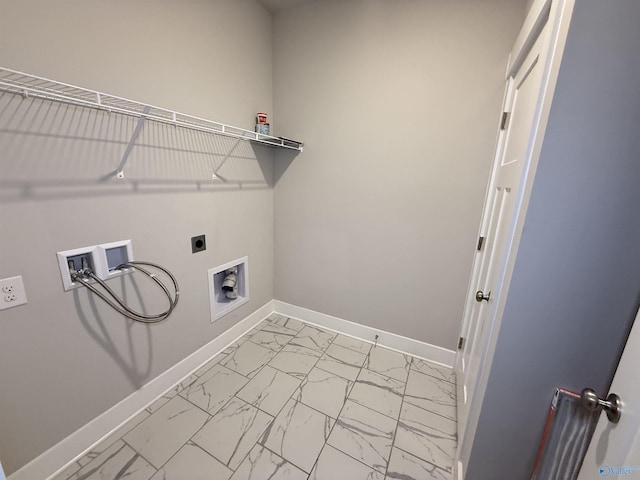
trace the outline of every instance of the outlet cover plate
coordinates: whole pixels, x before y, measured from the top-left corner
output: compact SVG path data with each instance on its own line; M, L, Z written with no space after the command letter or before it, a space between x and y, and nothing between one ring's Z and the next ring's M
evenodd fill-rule
M195 253L206 250L206 239L204 234L200 235L192 237L191 236L192 253Z
M0 280L0 310L2 310L22 305L27 303L26 293L23 281L22 276L15 276Z

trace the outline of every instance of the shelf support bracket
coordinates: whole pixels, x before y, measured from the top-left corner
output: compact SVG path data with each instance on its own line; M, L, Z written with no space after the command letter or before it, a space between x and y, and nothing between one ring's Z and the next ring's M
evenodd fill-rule
M218 166L214 171L212 175L212 177L214 180L219 178L218 173L221 169L225 163L231 156L240 143L242 139L238 138L232 147Z
M137 126L136 126L126 150L116 171L116 176L120 179L124 178L124 174L123 169L130 155L136 141L140 133L146 119L146 115L150 111L150 106L145 106L142 115L139 117Z

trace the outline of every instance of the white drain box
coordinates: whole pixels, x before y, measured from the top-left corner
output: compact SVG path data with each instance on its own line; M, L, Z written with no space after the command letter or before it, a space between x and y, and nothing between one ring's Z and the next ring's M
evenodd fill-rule
M209 291L210 299L211 321L214 321L229 313L249 301L248 262L248 257L246 256L241 258L213 268L208 270ZM228 299L222 286L225 276L225 271L237 266L237 284L238 294L236 299Z

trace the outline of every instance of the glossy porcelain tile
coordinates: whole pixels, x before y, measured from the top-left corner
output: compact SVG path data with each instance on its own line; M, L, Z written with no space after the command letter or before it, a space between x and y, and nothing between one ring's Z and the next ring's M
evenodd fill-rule
M346 335L339 334L333 339L332 345L336 345L351 349L362 354L367 355L372 347L372 344Z
M322 351L326 350L332 340L337 334L335 333L323 330L314 326L306 325L290 342L291 345L300 346L315 350Z
M314 465L319 454L328 437L334 422L331 418L295 400L289 400L273 423L265 432L260 441L264 446L298 467L309 473Z
M193 442L200 446L230 468L235 469L239 466L245 456L253 447L273 419L273 417L259 410L241 399L233 398L192 438Z
M310 480L384 480L384 475L377 471L327 444L322 451L317 463L308 479Z
M411 369L416 371L450 383L455 383L455 374L454 370L446 367L435 364L422 359L414 358Z
M158 469L181 448L193 434L201 428L210 417L208 414L179 396L176 396L154 413L144 420L122 438L153 465Z
M349 399L357 403L397 420L399 416L405 387L404 383L400 381L366 369L362 369L349 395Z
M277 369L301 379L305 377L310 372L321 356L321 352L304 347L297 346L293 346L289 344L282 349L270 362L269 365Z
M334 373L350 380L355 380L357 377L363 364L366 359L366 355L338 345L332 344L327 349L316 365L319 368Z
M249 382L248 378L219 364L214 366L205 373L195 382L189 387L180 393L181 396L202 409L214 414L228 402L243 386Z
M306 325L304 322L278 314L272 314L267 320L275 325L278 325L294 331L297 333Z
M300 380L267 365L248 383L235 395L240 398L273 416L276 416L300 384Z
M411 357L379 346L372 348L364 365L367 369L396 379L405 382L407 379L411 363Z
M295 337L298 333L305 326L303 325L301 326L294 323L288 322L277 322L265 321L259 325L261 330L267 329L268 331L276 333Z
M429 411L420 408L405 402L402 408L395 441L395 446L441 468L448 472L452 471L454 454L456 449L456 422Z
M145 409L150 414L156 411L174 397L181 391L189 386L193 383L198 380L198 376L192 374L187 377L182 381L160 397Z
M307 480L307 474L284 460L282 458L259 445L255 445L254 447L241 464L232 478L232 480Z
M329 444L374 469L381 472L385 472L393 443L393 439L397 424L395 420L351 401L347 401L328 440Z
M215 365L219 363L227 357L227 355L220 353L207 362L197 370L193 374L199 377L205 373Z
M452 480L452 474L441 469L423 460L397 448L393 448L386 476L386 480Z
M69 478L69 480L118 480L122 479L133 480L147 480L155 473L156 469L151 465L137 452L120 440L111 445L111 446L96 458Z
M334 374L325 371L315 367L302 382L299 388L295 394L295 399L333 418L337 418L347 398L353 384L353 382Z
M456 400L455 385L412 370L408 378L405 394L405 402L433 412L455 421L456 419Z
M83 466L87 464L97 457L129 431L139 424L150 415L146 410L142 410L123 425L98 444L91 448L92 449L76 462L81 466Z
M259 345L277 352L291 340L295 336L296 332L292 330L290 331L282 331L287 329L265 322L265 326L251 337L250 341Z
M455 375L446 368L344 335L336 334L297 320L274 314L188 376L58 475L54 480L201 480L304 480L450 480L456 444L455 397Z
M227 347L220 353L226 357L234 352L239 349L240 346L244 343L249 340L250 337L245 335L241 338L227 346Z
M221 362L222 365L243 375L251 378L266 364L277 354L274 351L256 344L250 341L246 341L240 345L238 349L229 354L227 358Z
M232 476L233 472L198 446L189 442L177 452L150 480L183 480L188 477L189 480L227 480Z
M77 462L73 462L73 463L69 465L65 468L59 473L50 480L68 480L72 475L78 471L81 467Z
M252 343L256 343L259 345L275 352L279 352L293 337L293 335L284 335L277 333L265 331L262 331L255 334L251 339Z

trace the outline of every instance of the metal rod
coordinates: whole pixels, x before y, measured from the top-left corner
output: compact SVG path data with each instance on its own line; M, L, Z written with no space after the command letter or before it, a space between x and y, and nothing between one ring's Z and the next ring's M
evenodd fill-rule
M219 165L214 171L212 176L214 180L215 179L219 177L217 175L219 171L235 150L239 144L241 139L238 139L233 146L228 152L224 159L223 159Z
M129 157L135 143L139 135L144 123L146 119L146 116L140 116L136 127L133 133L129 143L116 172L116 176L121 179L124 178L124 174L123 169ZM149 112L150 107L146 106L143 111L143 115Z

